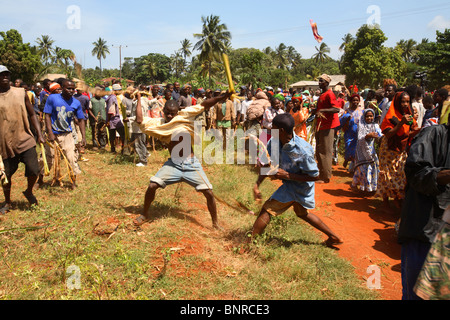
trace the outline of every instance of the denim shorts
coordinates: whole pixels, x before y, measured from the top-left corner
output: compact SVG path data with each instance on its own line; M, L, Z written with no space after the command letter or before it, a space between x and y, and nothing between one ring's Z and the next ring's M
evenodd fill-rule
M201 165L197 158L193 157L176 163L170 158L156 174L149 181L158 184L161 188L165 188L166 186L181 182L185 182L196 188L196 191L212 190L212 186L205 174Z

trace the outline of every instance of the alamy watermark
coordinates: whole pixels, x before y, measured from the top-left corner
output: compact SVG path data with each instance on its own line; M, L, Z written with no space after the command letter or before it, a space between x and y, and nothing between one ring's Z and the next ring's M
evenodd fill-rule
M66 285L69 290L73 290L77 289L77 290L81 289L81 271L79 267L75 265L72 265L67 268L66 273Z
M373 28L379 26L381 26L381 9L379 6L375 5L371 5L367 8L366 13L369 14L370 14L366 22L369 27Z
M372 265L367 268L366 273L370 275L367 279L367 288L373 290L377 290L381 289L381 270L379 266L375 265Z
M69 15L66 21L66 25L69 30L77 30L81 29L81 10L79 6L75 5L71 5L67 7L66 12Z

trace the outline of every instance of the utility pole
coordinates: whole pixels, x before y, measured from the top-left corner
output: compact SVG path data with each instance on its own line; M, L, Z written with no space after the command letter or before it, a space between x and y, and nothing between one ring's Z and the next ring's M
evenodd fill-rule
M119 79L122 80L122 62L121 55L122 47L127 47L129 46L123 45L115 46L117 45L112 45L112 47L118 47L119 49L119 64L120 68Z

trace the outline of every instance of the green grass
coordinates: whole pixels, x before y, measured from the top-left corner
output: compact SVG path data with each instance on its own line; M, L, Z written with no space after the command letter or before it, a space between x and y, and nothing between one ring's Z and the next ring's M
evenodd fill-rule
M299 219L290 211L272 220L265 233L248 247L243 245L256 217L236 208L235 198L255 212L259 212L260 206L252 200L252 187L257 177L255 169L250 166L213 165L204 167L216 195L231 205L218 204L220 222L225 231L217 231L212 228L204 197L186 184L171 186L157 192L153 207L157 220L138 229L132 225L132 219L141 213L145 191L151 176L156 173L168 157L167 150L152 152L147 168L135 168L132 157L114 156L108 153L95 153L88 150L85 156L91 161L81 163L82 173L78 180L78 189L72 192L67 188L45 186L35 193L41 205L30 210L21 192L26 188L22 165L13 178L13 191L14 210L0 218L0 299L8 300L43 299L57 300L96 299L128 300L135 299L199 300L214 299L249 300L365 300L378 299L376 293L367 289L362 279L358 278L349 262L339 258L337 252L323 246L321 235ZM69 290L67 284L72 275L66 272L71 265L79 267L81 278L81 289ZM266 199L277 187L267 179L260 187ZM23 228L36 226L43 228L32 230Z

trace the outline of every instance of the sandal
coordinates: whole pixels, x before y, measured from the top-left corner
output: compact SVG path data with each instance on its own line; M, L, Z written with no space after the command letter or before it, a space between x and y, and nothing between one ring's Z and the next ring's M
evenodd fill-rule
M30 205L38 205L38 202L36 198L33 194L29 195L27 195L25 191L23 192L22 192L25 197L28 201Z
M0 215L4 215L9 212L10 212L11 206L10 204L5 203L0 209Z
M151 219L144 216L145 215L140 215L140 216L136 218L133 222L134 226L138 227L143 225L143 224L147 223L151 221Z

